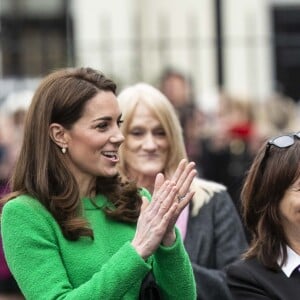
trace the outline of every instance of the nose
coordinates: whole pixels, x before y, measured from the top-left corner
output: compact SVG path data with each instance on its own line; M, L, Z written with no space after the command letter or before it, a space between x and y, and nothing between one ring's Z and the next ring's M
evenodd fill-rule
M124 139L124 136L121 131L119 127L117 127L115 131L111 137L110 140L111 143L120 144L124 141L125 137Z
M157 148L157 144L155 140L155 139L152 134L147 134L147 135L144 140L143 143L143 147L144 149L149 151L154 150L158 149Z

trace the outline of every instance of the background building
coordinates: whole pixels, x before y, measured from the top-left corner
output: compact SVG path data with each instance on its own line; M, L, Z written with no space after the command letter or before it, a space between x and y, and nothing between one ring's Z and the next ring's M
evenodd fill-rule
M0 99L12 90L34 87L41 76L56 68L67 66L90 66L102 70L113 77L121 86L142 80L156 84L162 71L168 67L174 67L190 75L194 82L196 100L203 109L214 108L220 88L232 94L245 95L260 102L277 90L298 101L300 94L300 86L296 81L300 76L300 0L188 0L184 1L178 0L112 0L108 3L104 1L94 0L53 0L49 1L27 0L0 0L1 43L0 48Z

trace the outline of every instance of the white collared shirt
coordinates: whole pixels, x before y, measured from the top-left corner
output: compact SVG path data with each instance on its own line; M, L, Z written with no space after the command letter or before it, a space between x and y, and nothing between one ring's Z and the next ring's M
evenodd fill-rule
M300 255L299 255L288 246L286 244L287 254L287 258L286 262L281 268L287 277L290 277L293 272L296 268L300 266ZM282 260L282 257L279 257L278 260L277 259L279 266Z

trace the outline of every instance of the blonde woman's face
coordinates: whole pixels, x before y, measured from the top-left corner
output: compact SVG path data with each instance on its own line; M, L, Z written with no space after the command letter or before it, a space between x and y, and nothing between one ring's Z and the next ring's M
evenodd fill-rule
M141 103L135 109L131 123L129 126L128 131L125 137L124 148L124 157L130 176L136 178L143 176L147 176L151 177L156 176L156 174L164 170L167 161L169 150L169 145L166 134L160 122L150 109L145 105Z

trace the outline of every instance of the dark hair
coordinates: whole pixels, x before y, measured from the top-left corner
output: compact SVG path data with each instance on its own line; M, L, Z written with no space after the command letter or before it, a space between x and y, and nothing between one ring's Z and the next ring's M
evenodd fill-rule
M11 187L12 193L3 199L4 203L21 194L28 194L39 200L51 213L57 221L67 239L75 240L82 236L88 236L93 237L93 231L88 226L87 222L80 214L81 204L77 182L67 166L65 161L65 157L49 136L49 125L54 122L60 124L68 129L81 117L86 103L101 90L116 92L116 84L101 73L90 68L69 68L56 71L45 77L37 89L35 93L27 114L25 126L23 143L11 181ZM118 174L113 178L97 177L95 190L96 194L101 193L108 197L115 207L114 209L105 208L105 213L113 218L123 221L135 222L139 215L141 200L135 184L122 182Z
M279 148L273 145L264 144L259 150L255 158L247 175L241 194L243 219L252 236L251 244L244 256L246 258L257 257L258 260L267 267L273 269L278 269L277 258L283 253L282 265L286 262L287 255L286 250L287 239L282 227L279 209L279 205L286 191L300 176L300 140L295 137L295 143L291 146L287 148Z

